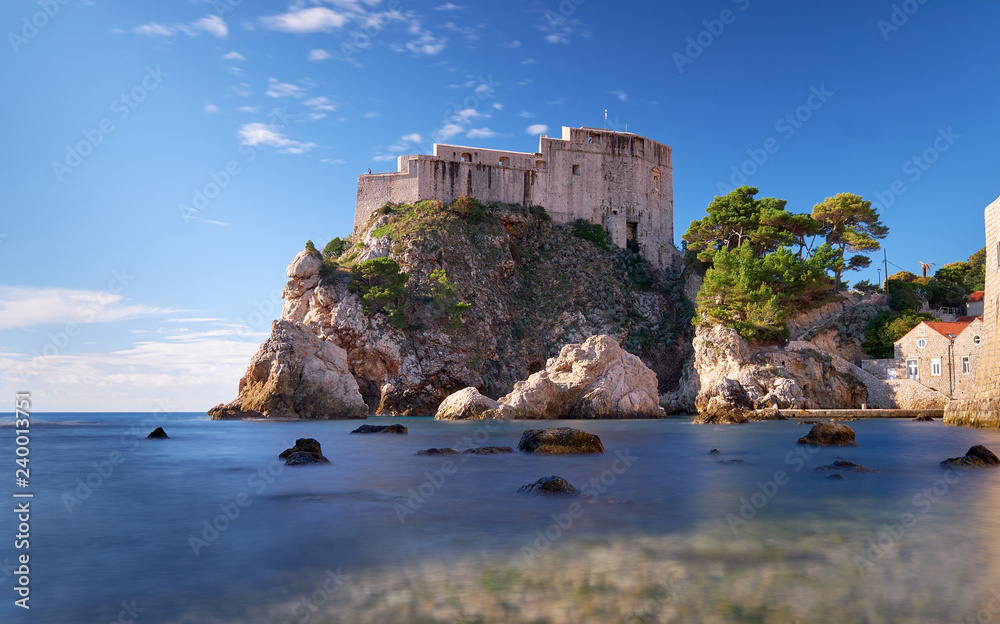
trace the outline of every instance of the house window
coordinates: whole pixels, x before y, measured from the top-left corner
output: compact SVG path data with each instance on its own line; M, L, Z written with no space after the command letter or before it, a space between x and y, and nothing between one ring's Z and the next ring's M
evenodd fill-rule
M970 374L970 356L964 356L961 358L962 370L962 374Z
M941 358L933 358L931 361L931 372L932 376L941 376Z
M509 157L500 157L498 163L498 165L502 167L506 167L510 165L510 161Z
M910 379L919 380L918 364L918 360L907 360L907 377Z
M922 338L919 338L917 342L917 346L922 349L926 347L927 343L926 339Z
M575 175L580 175L581 173L581 166L577 164L573 164L572 167L572 174Z
M463 153L461 156L461 161L463 162L467 162L471 163L472 161L472 157L471 153Z
M973 339L973 343L976 345L978 345L981 343L981 339L980 335L974 335Z

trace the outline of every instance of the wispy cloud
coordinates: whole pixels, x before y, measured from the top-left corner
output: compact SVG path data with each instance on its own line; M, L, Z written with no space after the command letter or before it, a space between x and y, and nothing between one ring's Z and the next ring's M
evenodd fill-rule
M401 137L401 140L405 142L415 143L419 143L422 139L422 135L418 133L411 133Z
M272 77L268 79L268 88L265 94L270 97L274 98L291 97L299 98L304 96L305 92L305 88L289 83L283 83Z
M243 145L252 146L265 146L277 148L280 153L297 154L305 153L318 145L314 143L303 143L289 138L273 125L256 122L243 125L237 133Z
M464 7L448 2L434 8L435 11L453 11L464 10Z
M332 58L331 54L325 50L321 49L314 49L309 52L308 61L313 62L326 60Z
M224 38L228 36L228 28L224 20L216 15L211 15L187 24L180 23L168 24L157 22L150 22L133 28L133 33L149 36L168 37L180 33L190 36L196 36L202 33L207 33L219 38Z
M244 61L245 57L239 53L235 51L231 51L227 53L221 57L226 60L231 60Z
M103 323L177 312L168 308L126 303L123 295L111 293L107 290L100 291L71 289L53 287L49 288L24 286L0 286L0 329L27 328L43 325L77 323Z
M325 7L311 7L291 11L283 14L261 18L261 22L265 27L276 31L301 34L308 33L326 32L343 27L348 20L347 16Z
M496 132L488 128L484 127L485 128L472 129L465 135L469 138L475 139L490 138L497 136Z
M617 90L609 92L610 94L616 96L620 101L625 102L629 99L627 95L623 90Z
M220 109L215 105L210 103L206 103L203 109L205 113L210 114L215 114L220 113Z
M534 135L545 134L548 132L549 128L546 124L533 124L526 128L526 133L530 135Z

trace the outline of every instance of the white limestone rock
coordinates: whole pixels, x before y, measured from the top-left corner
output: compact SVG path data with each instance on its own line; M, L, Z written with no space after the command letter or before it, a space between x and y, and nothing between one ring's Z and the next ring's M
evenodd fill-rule
M483 395L474 387L467 387L450 395L441 403L435 415L435 419L452 420L472 420L501 417L499 414L490 413L500 408L500 403Z
M495 417L518 419L554 419L563 418L580 419L603 418L658 418L666 415L659 405L656 375L635 356L623 350L614 339L606 335L597 335L589 337L584 343L565 345L557 357L549 359L544 370L532 375L526 380L516 383L512 392L499 400L501 406Z

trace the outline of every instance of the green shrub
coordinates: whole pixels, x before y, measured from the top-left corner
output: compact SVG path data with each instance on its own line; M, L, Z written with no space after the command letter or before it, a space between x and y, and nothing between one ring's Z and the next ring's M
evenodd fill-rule
M328 242L324 248L322 255L324 259L336 258L343 254L350 246L350 241L339 237L336 237Z
M476 199L467 195L461 195L448 207L451 211L470 223L480 223L485 215L485 207Z
M865 329L865 339L862 345L863 350L874 358L879 359L890 359L895 357L894 348L894 343L904 336L922 321L933 321L934 317L927 313L881 311L868 323Z
M316 248L311 240L307 240L307 241L305 245L305 250L318 253L317 249Z
M390 323L396 327L403 328L406 324L402 306L405 292L405 285L408 279L408 274L400 272L398 263L390 258L374 258L359 263L352 267L349 291L358 294L365 312L369 316L383 311L388 315Z
M436 314L441 317L449 317L449 327L456 328L461 326L461 314L471 308L471 304L460 301L461 295L459 288L455 283L449 280L444 269L438 269L431 272L429 276L432 294L431 304Z
M599 224L593 224L583 219L578 219L572 223L572 234L577 237L594 243L603 249L608 249L605 230L603 226Z

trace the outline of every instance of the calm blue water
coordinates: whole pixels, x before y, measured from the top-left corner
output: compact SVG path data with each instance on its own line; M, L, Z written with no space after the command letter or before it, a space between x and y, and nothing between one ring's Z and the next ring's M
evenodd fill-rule
M801 460L794 441L809 429L792 422L769 422L727 427L695 426L689 420L564 422L445 422L424 418L369 419L367 423L403 422L411 432L405 436L349 436L359 422L212 422L204 414L35 414L31 450L31 612L14 608L13 578L0 567L0 622L110 622L117 618L124 602L142 609L136 622L250 621L267 606L295 599L303 587L315 586L328 569L355 576L478 555L512 557L566 510L566 501L525 497L516 488L553 473L579 486L604 478L603 492L559 539L563 546L652 538L687 540L709 535L720 542L722 561L745 540L792 538L836 534L843 559L865 554L866 539L910 512L916 524L891 544L893 555L871 568L883 576L902 572L915 561L932 560L945 567L923 573L945 577L962 569L992 573L1000 548L1000 470L969 471L948 485L937 463L980 443L1000 452L1000 433L905 421L874 420L851 422L861 447L822 450ZM502 456L416 457L415 451L433 446L515 445L526 428L569 425L600 435L608 452L602 456ZM284 467L275 457L298 437L316 437L332 464L318 467ZM960 622L985 606L997 578L960 593L942 590L950 618ZM6 466L1 497L15 492L13 414L0 419L0 466ZM883 471L876 475L851 475L840 483L812 470L839 456ZM0 564L15 559L13 513L0 514ZM160 424L172 439L164 441L140 439ZM843 586L844 566L829 570L832 591ZM734 457L746 461L741 466L718 463ZM453 460L453 474L435 474ZM427 495L423 503L411 498L411 490ZM224 529L205 533L206 520ZM212 539L192 548L191 537ZM741 498L749 504L741 519Z

